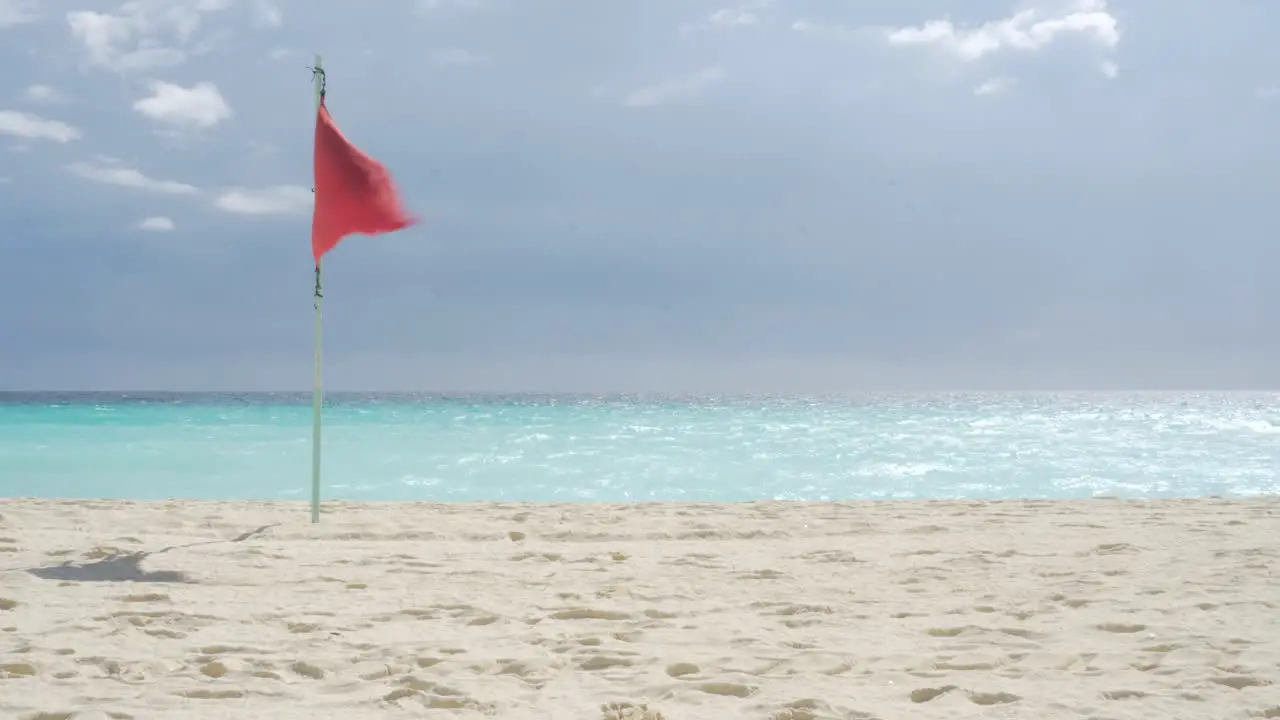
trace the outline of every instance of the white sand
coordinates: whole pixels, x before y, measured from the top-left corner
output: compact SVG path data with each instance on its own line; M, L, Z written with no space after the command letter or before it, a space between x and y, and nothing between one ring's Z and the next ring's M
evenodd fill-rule
M1280 501L1247 501L930 503L557 505L331 504L318 527L298 504L2 501L0 510L0 718L88 718L338 718L455 717L710 720L746 718L1280 718Z

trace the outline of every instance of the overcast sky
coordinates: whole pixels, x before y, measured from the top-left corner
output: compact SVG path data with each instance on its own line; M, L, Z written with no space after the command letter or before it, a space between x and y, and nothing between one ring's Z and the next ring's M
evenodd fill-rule
M319 51L329 72L329 108L347 136L389 167L422 224L391 236L349 238L326 259L326 374L332 387L367 389L612 390L846 390L888 388L1280 387L1280 44L1280 3L1191 1L800 0L575 2L544 0L0 0L0 386L11 388L308 389L311 378L310 154L315 114L308 66Z

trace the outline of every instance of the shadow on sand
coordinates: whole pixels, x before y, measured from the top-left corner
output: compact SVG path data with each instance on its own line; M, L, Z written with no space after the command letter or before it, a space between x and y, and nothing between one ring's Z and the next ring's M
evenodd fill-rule
M180 572L163 570L155 571L148 571L141 568L140 563L155 553L140 552L114 556L86 564L68 564L31 568L26 571L41 579L80 582L132 582L155 583L185 583L190 581L186 575Z
M151 583L193 583L184 573L168 570L146 571L141 566L142 562L153 556L174 550L212 544L237 543L259 536L275 525L266 525L227 540L214 540L167 547L156 551L119 554L93 562L81 564L68 563L26 569L30 574L43 579L73 582L128 582Z

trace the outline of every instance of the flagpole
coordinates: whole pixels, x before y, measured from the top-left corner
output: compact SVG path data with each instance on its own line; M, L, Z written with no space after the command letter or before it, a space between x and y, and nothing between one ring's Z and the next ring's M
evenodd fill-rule
M311 484L311 523L318 523L320 518L321 479L321 442L323 383L322 340L322 274L320 261L317 257L315 269L314 306L314 371L313 404ZM321 56L316 54L313 72L316 112L319 113L325 90L325 79Z

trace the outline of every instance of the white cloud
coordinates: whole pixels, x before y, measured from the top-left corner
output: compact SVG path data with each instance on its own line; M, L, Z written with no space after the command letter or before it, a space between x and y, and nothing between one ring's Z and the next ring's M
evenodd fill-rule
M753 26L761 23L761 16L751 8L743 7L736 7L732 8L723 8L713 13L708 20L711 25L717 27L730 27Z
M1119 70L1118 64L1113 61L1108 60L1100 63L1099 68L1103 75L1109 79L1114 79L1118 76Z
M253 24L258 27L267 28L273 28L281 26L283 22L283 16L280 8L268 0L255 0L252 5Z
M485 0L419 0L418 5L419 10L423 12L432 12L454 8L468 10L473 10L481 7L485 4Z
M681 34L710 31L724 31L743 30L771 24L773 17L770 11L776 0L748 0L722 7L704 16L697 22L683 24L678 28Z
M152 216L144 219L137 224L136 229L157 232L164 232L173 231L176 227L175 223L169 218L164 216Z
M822 23L802 18L793 22L790 27L791 31L840 40L848 40L856 37L859 33L842 24Z
M720 68L710 67L685 77L669 79L660 83L633 91L624 100L625 105L635 107L654 106L693 99L712 86L723 80L724 74Z
M1020 11L1007 18L986 23L976 28L965 28L954 24L948 19L931 20L920 26L887 30L885 37L892 46L935 46L965 61L972 61L1005 50L1035 51L1048 45L1064 35L1075 34L1090 38L1104 47L1113 48L1120 42L1120 34L1115 16L1108 12L1106 0L1077 0L1072 6L1059 13L1048 15L1035 9Z
M485 62L486 58L480 55L464 49L447 49L435 54L432 59L432 64L438 67L458 66L479 64Z
M227 212L248 215L288 215L305 213L311 209L314 195L309 188L292 185L280 185L257 189L238 187L228 188L217 197L214 203L216 207Z
M0 0L0 28L10 27L34 21L37 17L35 10L35 4L30 0Z
M990 96L1003 94L1012 90L1015 84L1015 79L1008 77L995 77L984 82L975 88L973 92L975 96Z
M1255 88L1253 93L1255 97L1260 100L1271 100L1280 98L1280 87L1270 86L1264 86L1262 87Z
M29 102L40 104L46 104L54 102L60 99L60 95L55 89L50 86L41 84L34 84L27 87L24 93L24 98Z
M151 82L151 96L136 101L133 106L136 111L155 121L177 126L202 129L212 127L231 116L230 108L216 86L208 82L198 83L190 88L164 82Z
M68 124L55 120L46 119L32 114L5 110L0 110L0 134L9 135L32 140L48 140L65 144L81 137L80 130Z
M83 163L74 163L67 168L72 173L85 179L100 183L132 188L163 194L186 195L196 194L197 189L191 185L170 180L159 180L151 178L134 169L125 167L94 165Z
M225 9L231 0L131 0L121 5L114 13L80 10L68 12L66 18L72 35L83 45L90 63L118 71L140 70L179 64L187 58L187 46L202 23L203 14Z

